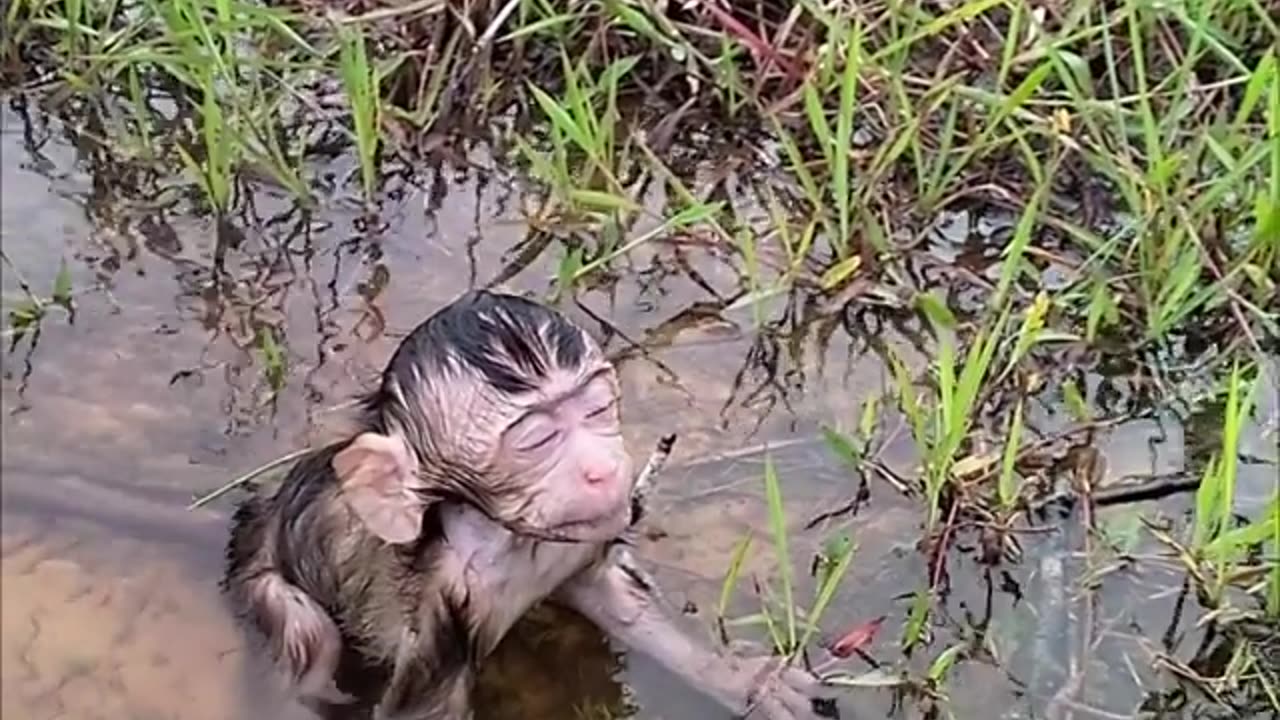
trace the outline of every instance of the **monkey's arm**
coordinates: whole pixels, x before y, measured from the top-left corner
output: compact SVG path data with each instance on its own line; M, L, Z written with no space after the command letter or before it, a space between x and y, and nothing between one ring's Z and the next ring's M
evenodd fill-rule
M719 653L707 644L699 643L675 625L672 612L659 597L654 581L636 564L623 546L617 544L606 559L592 566L570 580L559 591L556 599L582 614L631 649L652 657L693 686L701 689L733 712L742 713L754 710L753 716L770 720L808 720L821 717L814 709L814 700L820 684L811 674L794 667L782 667L779 658L737 658Z

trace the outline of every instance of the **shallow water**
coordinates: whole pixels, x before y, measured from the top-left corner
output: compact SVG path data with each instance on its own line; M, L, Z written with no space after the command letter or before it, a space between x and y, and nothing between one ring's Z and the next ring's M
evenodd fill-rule
M373 378L401 335L443 303L504 271L525 235L515 195L498 179L483 183L484 172L448 173L448 192L437 213L425 211L427 192L409 185L383 212L384 230L366 233L354 208L305 217L281 195L255 186L251 211L236 220L245 237L225 258L237 302L217 304L204 289L215 250L211 223L121 189L141 181L104 166L94 149L69 145L57 123L28 129L6 103L0 165L3 249L35 290L47 293L64 258L79 292L74 323L56 313L42 323L40 335L5 354L3 390L3 637L0 643L0 710L6 718L274 718L274 700L244 684L255 673L216 593L229 502L187 512L185 505L196 495L320 437L346 401ZM847 529L859 545L848 583L823 622L829 634L885 614L888 619L870 655L891 663L910 594L928 572L915 546L922 519L917 506L880 481L871 482L869 502L855 515L801 533L803 522L852 498L857 484L822 445L820 424L854 424L861 402L887 381L875 355L850 352L851 339L838 328L826 346L811 337L795 357L780 353L778 378L757 368L734 384L754 341L749 311L698 313L712 297L670 257L644 249L611 292L588 293L584 304L648 350L621 361L629 442L640 457L663 432L679 431L679 444L661 483L643 552L694 632L711 633L712 617L732 549L748 529L758 537L744 572L769 570L768 525L761 496L763 449L770 446L796 532L793 551L800 568L830 532ZM1067 620L1037 588L1045 572L1071 561L1061 545L1028 535L1025 560L1005 583L961 552L951 560L952 587L932 654L984 625L997 655L960 663L951 679L952 708L957 718L1030 717L1047 707L1026 685L1056 688L1054 672L1072 656L1069 631L1044 641L1044 625ZM568 718L595 704L649 718L718 718L724 715L645 660L619 654L585 623L543 613L529 619L500 651L484 679L484 718ZM1095 611L1109 632L1098 644L1077 700L1124 715L1165 679L1152 674L1149 652L1167 627L1180 577L1152 572L1108 575ZM1133 422L1098 438L1111 476L1178 469L1186 459L1178 423ZM247 342L266 325L277 328L290 365L286 386L271 403L261 354ZM728 294L738 282L736 272L696 247L689 254L703 281ZM549 251L509 279L506 288L544 292L556 269ZM1244 466L1243 501L1259 503L1273 483L1268 466ZM907 434L901 427L881 459L904 474L916 459ZM875 717L889 710L889 693L864 691L858 701ZM1253 455L1275 456L1259 428L1250 428ZM16 275L4 267L6 304L16 295ZM742 613L753 608L744 582L735 606ZM606 349L626 352L629 343L615 336ZM110 293L88 290L98 279L110 282ZM669 321L682 315L689 321L673 334ZM493 164L478 151L470 160L483 168ZM846 662L856 672L869 667L856 657Z

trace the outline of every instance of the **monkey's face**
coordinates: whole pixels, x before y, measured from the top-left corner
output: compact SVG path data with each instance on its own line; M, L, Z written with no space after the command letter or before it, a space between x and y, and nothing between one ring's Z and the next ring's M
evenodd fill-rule
M388 366L380 391L368 403L386 434L366 431L334 458L346 501L372 532L392 542L408 542L418 535L422 508L433 498L454 497L471 503L511 530L551 540L598 541L614 538L627 527L634 478L620 430L618 383L615 370L584 331L547 307L511 296L482 292L468 295L435 314L405 339Z
M557 538L582 541L604 540L617 536L626 528L630 515L630 497L634 481L632 463L621 434L619 411L619 390L614 368L601 360L581 368L551 371L536 391L515 399L495 445L492 463L485 474L500 493L511 493L512 499L494 510L500 519L514 527Z

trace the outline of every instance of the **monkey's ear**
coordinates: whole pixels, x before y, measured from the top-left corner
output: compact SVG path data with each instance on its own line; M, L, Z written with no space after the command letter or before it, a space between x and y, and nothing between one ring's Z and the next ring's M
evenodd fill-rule
M416 464L401 438L367 432L362 434L334 456L332 465L340 482L342 497L368 530L389 543L400 544L411 542L419 535L424 502L413 490L423 484L416 475Z

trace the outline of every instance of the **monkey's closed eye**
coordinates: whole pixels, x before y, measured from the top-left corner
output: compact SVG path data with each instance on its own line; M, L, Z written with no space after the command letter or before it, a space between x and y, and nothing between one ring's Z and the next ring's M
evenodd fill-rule
M586 418L591 419L599 417L613 409L617 404L617 399L615 398L606 404L598 408L587 413Z
M559 436L560 430L552 419L540 413L533 413L525 416L509 429L513 432L515 448L521 452L533 451L544 447Z
M527 452L536 450L545 446L554 440L560 435L559 430L552 429L548 434L536 436L534 436L534 441L530 443L523 443L517 448L523 452Z

